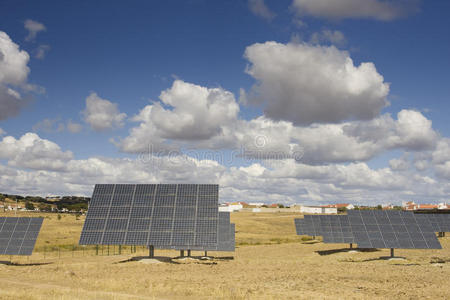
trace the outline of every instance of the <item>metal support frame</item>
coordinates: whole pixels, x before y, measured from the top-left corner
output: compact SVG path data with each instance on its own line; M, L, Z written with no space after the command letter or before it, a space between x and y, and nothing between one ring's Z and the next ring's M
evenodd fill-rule
M190 257L191 257L191 250L187 250L187 256Z
M184 250L180 250L180 257L184 257Z
M352 248L353 250L353 243L351 243L349 245L351 250Z
M152 245L150 245L148 246L149 250L149 256L150 258L154 258L154 246Z
M394 248L390 248L390 257L393 258L394 258Z
M204 251L204 256L207 257L207 251Z

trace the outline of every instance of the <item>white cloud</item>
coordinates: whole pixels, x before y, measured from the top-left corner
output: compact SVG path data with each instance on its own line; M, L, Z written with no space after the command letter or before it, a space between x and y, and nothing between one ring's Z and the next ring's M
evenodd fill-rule
M63 152L58 145L46 139L41 139L36 133L27 133L18 140L11 136L7 136L2 139L0 143L0 159L7 159L10 166L42 170L65 170L67 162L73 158L73 154L69 151Z
M390 21L418 11L418 1L395 0L391 1L369 0L294 0L292 6L299 15L309 15L320 18L333 19L351 19L364 18L385 21Z
M48 45L39 45L36 51L35 57L39 59L44 59L46 54L50 49L50 46Z
M269 9L265 3L264 0L248 0L248 4L251 12L255 15L263 18L269 21L270 21L277 15Z
M207 159L197 159L183 155L158 157L150 155L147 160L137 159L92 157L76 161L70 151L62 152L59 146L50 141L41 139L36 134L28 133L17 140L12 137L5 137L0 143L0 158L8 160L8 166L0 165L0 189L8 193L43 194L77 194L88 195L92 193L93 183L103 182L114 183L152 183L167 182L218 183L220 187L220 201L240 200L245 201L260 201L268 203L314 203L345 202L369 204L377 204L386 202L399 203L403 200L444 201L450 193L450 183L442 176L448 176L449 165L442 165L439 179L414 173L412 168L397 171L389 168L371 169L367 164L360 162L343 165L333 164L314 166L300 163L292 159L259 163L254 163L246 167L228 167ZM21 166L32 170L22 170Z
M118 109L118 105L115 103L113 103L108 100L100 98L96 93L92 92L86 99L86 109L82 112L84 117L85 122L89 124L94 131L102 131L110 129L123 127L124 123L123 122L126 117L126 113L121 113Z
M274 42L267 42L263 44L256 43L246 48L245 57L251 63L245 71L259 82L253 87L259 96L253 100L265 106L265 115L275 120L286 120L298 124L324 123L337 122L350 119L368 120L373 118L379 114L382 108L388 104L386 97L389 92L389 86L377 71L373 63L368 62L355 66L347 51L339 50L333 46L328 47L305 44L282 44Z
M6 134L6 133L1 127L0 129L0 136L2 136Z
M27 52L19 49L19 46L13 42L5 32L0 31L0 120L3 120L18 114L23 107L28 103L28 100L23 99L17 88L21 88L26 90L31 86L26 83L30 70L28 66L29 56Z
M132 129L129 136L119 143L122 151L129 152L139 152L148 150L149 145L153 146L155 151L160 151L171 146L162 146L163 140L168 139L183 141L190 141L207 140L217 136L224 136L224 127L236 121L239 111L239 105L237 104L233 94L220 88L208 88L178 80L175 80L172 87L162 92L160 96L162 103L171 108L166 108L159 103L146 106L133 120L142 123L137 127Z
M320 32L315 32L311 35L310 42L313 44L329 43L340 46L345 44L346 42L346 38L344 34L340 31L336 30L332 31L333 30L325 30L325 29Z
M33 41L36 37L38 33L42 31L46 31L46 27L43 24L36 21L30 20L32 19L28 19L24 22L24 26L26 30L27 28L28 34L25 39L27 41Z
M74 122L70 119L69 119L66 126L67 130L72 133L79 133L82 129L82 125L78 123Z

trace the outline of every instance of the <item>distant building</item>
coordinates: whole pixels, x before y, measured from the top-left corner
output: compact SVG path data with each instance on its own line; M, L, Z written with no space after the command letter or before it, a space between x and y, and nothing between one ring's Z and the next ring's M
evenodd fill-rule
M324 205L320 207L330 208L345 209L349 210L354 209L354 205L353 204L343 203L338 203L340 204L336 204Z
M318 206L300 206L300 211L301 213L320 214L337 214L337 209L336 207Z
M257 207L261 207L265 204L261 202L250 202L252 203L248 203L248 205Z
M450 209L450 205L446 204L447 203L431 204L417 204L412 201L408 201L410 202L403 202L402 204L402 208L405 210L413 211L418 210L448 210Z
M221 204L219 207L219 211L228 212L240 211L244 206L239 202L235 202L233 203L229 203Z

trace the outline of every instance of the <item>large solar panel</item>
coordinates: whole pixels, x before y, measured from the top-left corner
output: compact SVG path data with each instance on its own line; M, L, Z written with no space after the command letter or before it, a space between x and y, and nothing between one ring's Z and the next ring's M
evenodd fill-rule
M17 217L0 217L0 255L31 255L33 251L43 220L43 218Z
M177 246L217 246L218 240L218 185L202 184L97 184L94 189L83 230L80 239L80 244L131 245L151 245L157 248L173 248Z
M397 211L367 210L349 210L348 213L349 222L353 233L355 243L357 243L359 248L391 248L414 249L441 249L442 247L437 239L434 231L429 219L426 215L416 215L411 212Z
M321 215L316 217L318 218L320 223L319 231L323 238L323 243L354 243L354 239L349 220L347 215Z

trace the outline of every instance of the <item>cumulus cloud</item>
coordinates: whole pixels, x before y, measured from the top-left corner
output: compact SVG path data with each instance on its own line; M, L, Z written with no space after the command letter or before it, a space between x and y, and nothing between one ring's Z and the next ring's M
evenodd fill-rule
M6 133L1 127L0 129L0 136L2 136L6 134Z
M325 29L319 32L315 32L311 35L310 42L313 44L329 43L340 46L340 45L344 45L346 42L346 37L341 31L335 30L334 31Z
M141 123L139 127L133 128L131 131L130 136L121 141L120 148L126 152L137 152L146 151L150 143L155 146L162 141L166 139L189 141L205 140L225 134L223 131L225 126L236 121L239 111L239 107L233 94L221 88L208 88L185 82L181 80L175 80L171 88L164 91L160 94L161 103L156 103L144 107L138 115L133 118L134 121Z
M72 152L68 151L64 152L58 145L46 139L41 139L36 133L27 133L19 139L9 136L3 138L0 143L0 158L8 160L8 165L16 167L43 170L57 170L61 171L66 169L67 162L73 158Z
M28 103L27 99L23 98L18 89L19 88L26 90L31 86L26 83L30 70L28 66L29 56L27 52L19 49L19 46L11 40L9 36L4 32L0 31L0 120L3 120L18 114L24 106Z
M249 0L248 3L249 8L251 12L255 15L263 18L269 21L270 21L277 15L269 9L265 3L264 0Z
M306 43L298 44L282 44L275 42L267 42L262 44L258 43L247 47L244 56L251 63L245 71L257 80L257 84L253 88L259 97L254 98L254 102L264 105L266 116L275 120L285 120L290 121L297 125L307 125L313 123L334 123L352 119L361 120L371 119L378 115L383 107L388 104L386 98L389 92L389 84L385 83L382 75L378 73L373 63L368 62L355 66L347 51L339 50L333 46L314 46Z
M33 41L36 37L38 33L42 31L46 31L46 27L43 24L36 21L30 20L32 19L28 19L24 22L24 26L25 28L28 32L28 34L25 39L27 41Z
M347 164L309 165L301 163L293 159L285 159L278 161L255 162L247 166L235 167L227 167L215 161L190 157L185 155L172 156L150 156L144 161L141 156L136 159L95 157L80 160L74 159L70 151L63 152L58 145L50 141L39 138L36 134L28 133L18 139L6 136L0 143L0 158L9 161L7 166L0 163L0 189L9 193L41 194L75 194L88 195L92 193L93 183L100 182L118 183L199 182L220 184L220 201L242 200L282 203L323 203L341 201L365 204L386 202L398 203L403 200L441 201L446 198L450 192L450 185L445 178L441 180L412 172L411 168L404 170L396 170L389 168L372 169L366 163L358 162ZM448 175L448 164L441 167L440 172L441 178Z
M364 18L385 21L389 21L417 12L419 1L395 0L391 1L373 0L342 0L338 1L332 0L294 0L292 6L299 15L310 15L318 18L335 19L360 19Z
M35 57L38 59L44 59L46 54L50 49L50 46L48 45L39 45L35 52Z
M116 103L113 103L106 99L102 99L93 91L86 99L86 108L82 113L84 117L85 122L89 124L94 131L102 131L110 129L123 127L126 114L120 112Z

